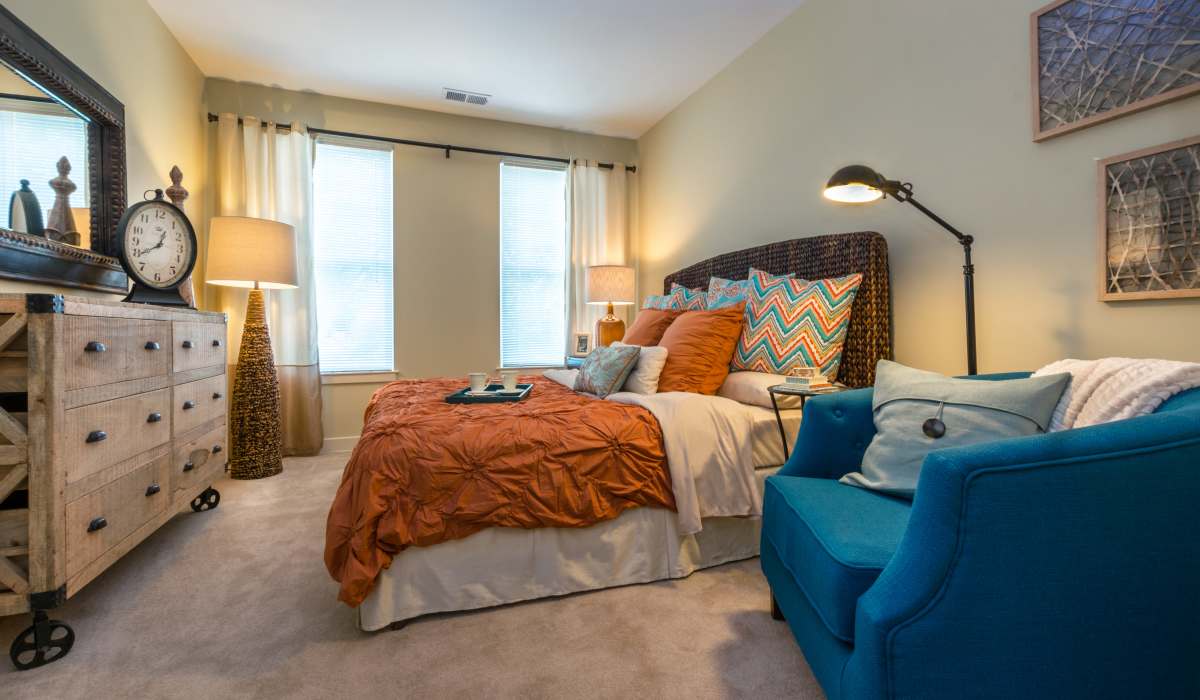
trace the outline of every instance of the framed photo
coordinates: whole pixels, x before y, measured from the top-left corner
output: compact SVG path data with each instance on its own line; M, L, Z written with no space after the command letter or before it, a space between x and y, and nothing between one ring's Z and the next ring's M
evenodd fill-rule
M591 333L573 333L572 355L578 357L587 356L591 350Z
M1200 199L1200 136L1105 159L1098 165L1098 189L1099 252L1101 257L1100 299L1104 301L1200 297L1200 209L1195 205Z
M1058 0L1032 13L1030 23L1033 140L1039 141L1200 92L1200 31L1195 20L1200 14L1200 0Z

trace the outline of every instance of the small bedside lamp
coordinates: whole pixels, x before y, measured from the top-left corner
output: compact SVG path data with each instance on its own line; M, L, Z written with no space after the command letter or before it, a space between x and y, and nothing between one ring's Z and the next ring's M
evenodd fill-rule
M292 226L274 221L244 217L214 217L210 225L206 278L208 284L251 289L247 302L246 315L230 403L230 476L239 479L257 479L281 473L282 467L279 389L265 313L262 289L285 289L298 287L295 248L295 233Z
M625 323L614 315L614 304L629 305L634 304L635 284L633 267L605 265L588 267L587 272L586 299L588 304L607 304L607 314L597 321L595 331L595 347L606 346L623 338L625 331Z

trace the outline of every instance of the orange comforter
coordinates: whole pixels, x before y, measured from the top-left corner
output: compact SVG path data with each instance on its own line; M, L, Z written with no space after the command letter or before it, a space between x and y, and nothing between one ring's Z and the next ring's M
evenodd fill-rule
M583 527L614 518L627 509L648 505L675 508L660 426L646 409L583 396L539 376L530 396L522 402L495 404L446 404L443 398L463 386L462 380L448 379L397 381L378 390L367 406L363 433L344 472L327 520L325 562L329 573L341 584L339 599L353 607L361 603L372 589L377 576L402 549L462 538L488 527Z

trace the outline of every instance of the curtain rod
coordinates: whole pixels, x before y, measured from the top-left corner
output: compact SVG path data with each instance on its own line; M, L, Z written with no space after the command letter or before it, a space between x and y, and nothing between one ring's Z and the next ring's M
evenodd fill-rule
M570 164L570 159L556 157L542 156L455 145L379 136L359 133L331 130L313 127L308 127L308 133L368 140L435 149L444 151L447 159L452 151L559 163ZM292 124L276 124L277 129L288 131L292 130ZM615 165L601 162L596 165L603 169L612 169ZM216 114L208 113L208 122L214 122L219 119ZM637 165L626 165L626 171L637 173ZM238 123L242 125L242 118L238 116Z

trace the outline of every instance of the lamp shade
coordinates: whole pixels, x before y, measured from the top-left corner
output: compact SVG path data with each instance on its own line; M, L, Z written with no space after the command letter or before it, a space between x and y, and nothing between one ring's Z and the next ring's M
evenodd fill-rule
M265 289L284 289L298 287L294 227L283 223L255 218L230 216L212 218L210 225L206 273L206 282L210 284L246 288L258 286Z
M850 165L840 169L828 180L823 193L824 197L833 201L848 203L867 203L880 199L884 193L880 186L884 179L874 169L863 165Z
M586 291L587 303L596 304L635 304L635 291L634 268L625 266L605 265L603 266L592 266L587 269L587 278Z

